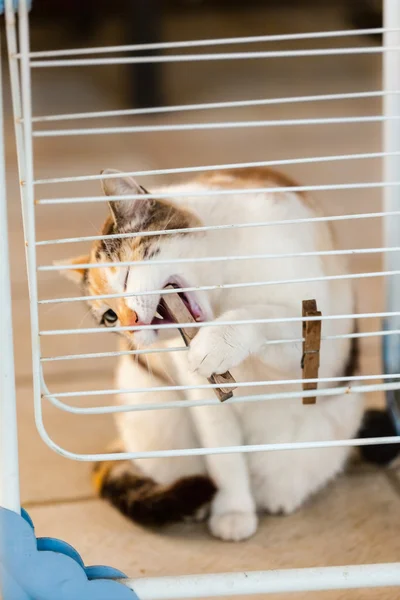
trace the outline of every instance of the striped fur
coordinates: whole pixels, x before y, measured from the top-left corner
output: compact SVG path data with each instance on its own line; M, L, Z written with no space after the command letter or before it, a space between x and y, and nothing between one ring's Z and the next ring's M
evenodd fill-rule
M200 475L182 478L169 485L159 485L152 479L142 474L131 461L108 461L95 464L92 476L93 485L98 495L107 500L124 515L137 523L148 526L161 526L196 517L200 510L210 504L217 488L209 477Z

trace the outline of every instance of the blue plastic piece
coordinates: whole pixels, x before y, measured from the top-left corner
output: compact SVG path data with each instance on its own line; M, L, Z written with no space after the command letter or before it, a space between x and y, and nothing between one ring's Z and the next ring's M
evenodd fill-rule
M61 553L68 556L72 559L84 569L85 567L82 559L77 551L71 546L65 542L52 538L42 537L44 538L37 538L37 551L49 551Z
M82 559L76 550L63 541L51 538L36 538L32 522L28 514L23 509L21 515L0 507L0 583L3 600L139 600L134 592L114 579L126 577L123 573L110 567L97 566L85 567Z
M120 571L112 567L103 566L99 566L95 565L96 566L85 567L86 574L89 580L100 579L98 578L105 579L125 579L126 575Z
M5 4L4 0L0 0L0 14L4 14L5 7L4 4ZM14 11L18 9L19 1L17 0L13 0ZM27 0L28 9L31 10L32 0Z
M32 520L30 516L24 508L21 508L21 515L28 523L31 527L33 529L34 529L34 525Z

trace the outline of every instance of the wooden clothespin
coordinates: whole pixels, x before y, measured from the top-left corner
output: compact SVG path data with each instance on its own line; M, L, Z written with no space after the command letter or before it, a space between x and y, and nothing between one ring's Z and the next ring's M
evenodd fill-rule
M318 375L320 360L321 328L321 320L309 320L311 321L304 320L302 324L303 340L303 353L301 363L303 374L303 379L317 379ZM321 317L321 312L317 310L316 300L304 300L302 303L302 317ZM317 390L317 382L311 383L303 383L303 391L313 390ZM303 397L303 404L316 404L316 397Z
M166 294L161 300L161 305L163 309L168 315L171 320L176 323L195 323L195 320L178 293L173 294ZM215 393L221 402L231 398L233 394L234 387L224 387L224 385L236 383L229 371L223 374L216 374L211 376L208 381L213 384L221 384L220 388L214 388ZM190 342L195 336L197 332L195 328L178 328L186 345L189 346ZM167 286L166 289L174 289L173 286Z

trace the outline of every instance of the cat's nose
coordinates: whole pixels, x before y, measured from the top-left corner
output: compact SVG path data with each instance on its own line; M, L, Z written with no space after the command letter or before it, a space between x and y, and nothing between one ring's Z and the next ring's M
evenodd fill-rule
M129 318L128 324L130 327L137 326L141 326L149 324L149 323L144 320L140 319L139 315L135 311L131 311L131 314ZM135 333L135 332L136 331L132 332Z
M131 311L129 316L128 319L128 326L133 326L140 325L141 323L137 314L135 311Z
M121 325L128 327L132 327L135 326L140 325L140 320L137 313L129 308L124 306L120 309L119 314Z

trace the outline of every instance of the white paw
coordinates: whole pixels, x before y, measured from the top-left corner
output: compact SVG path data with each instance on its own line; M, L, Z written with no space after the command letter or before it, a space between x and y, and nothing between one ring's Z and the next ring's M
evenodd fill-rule
M248 355L249 353L239 336L237 330L234 326L212 326L202 328L191 343L188 357L190 369L205 377L209 377L214 374L221 374L240 364Z
M249 538L256 532L258 521L256 513L238 512L229 512L224 514L218 514L211 516L209 523L209 527L212 534L216 537L225 541L240 541Z

